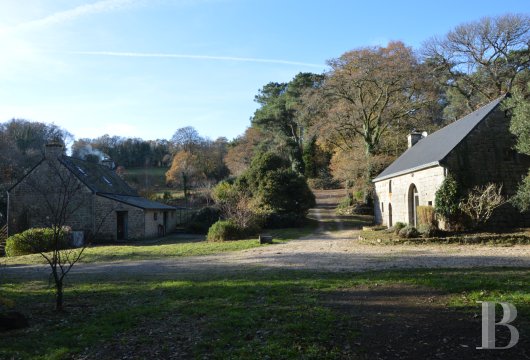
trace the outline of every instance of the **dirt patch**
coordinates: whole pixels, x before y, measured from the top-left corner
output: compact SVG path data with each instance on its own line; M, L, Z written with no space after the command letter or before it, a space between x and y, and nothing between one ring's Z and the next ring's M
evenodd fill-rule
M115 334L112 339L100 342L98 345L86 350L82 353L73 357L74 360L81 360L96 359L100 360L151 359L194 359L193 349L200 338L200 326L199 322L184 318L177 315L171 315L161 319L156 319L144 320L137 326L125 332Z
M509 350L479 350L475 348L481 345L481 322L480 307L469 309L457 309L448 306L450 296L440 291L402 284L395 284L372 287L363 286L330 293L323 299L324 303L347 317L351 317L351 322L357 324L360 335L355 343L349 345L352 356L362 359L530 359L530 338L524 335L524 330L530 330L529 323L517 324L521 335L521 340L517 346ZM508 344L509 332L505 327L498 327L496 332L497 346Z

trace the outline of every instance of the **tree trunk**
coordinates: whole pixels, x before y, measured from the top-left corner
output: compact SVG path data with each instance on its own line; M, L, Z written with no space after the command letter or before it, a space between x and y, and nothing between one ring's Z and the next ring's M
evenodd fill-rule
M63 311L63 284L62 280L56 280L55 284L56 286L56 311L61 312Z

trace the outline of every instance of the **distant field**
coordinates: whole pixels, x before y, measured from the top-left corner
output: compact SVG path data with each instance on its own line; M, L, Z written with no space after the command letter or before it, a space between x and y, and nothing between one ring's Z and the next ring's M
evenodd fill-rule
M124 179L132 185L139 185L146 188L166 188L165 174L168 169L163 167L161 168L155 168L151 167L149 168L127 168L125 171Z

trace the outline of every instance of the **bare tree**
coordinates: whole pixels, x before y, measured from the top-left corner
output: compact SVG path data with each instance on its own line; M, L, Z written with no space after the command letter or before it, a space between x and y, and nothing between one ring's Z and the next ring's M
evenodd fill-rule
M498 185L493 183L482 186L477 186L470 190L468 193L460 203L459 207L462 212L468 215L473 223L473 227L476 228L486 223L491 217L495 209L505 204L507 200L505 198L502 194L502 185Z
M494 17L486 17L476 22L466 23L458 26L442 38L434 37L425 43L423 49L423 55L435 74L434 78L438 79L449 91L447 96L452 97L454 112L452 117L457 118L465 114L511 90L520 73L528 69L530 62L530 54L528 48L530 40L530 17L526 15L507 14L502 16Z
M51 235L45 250L42 246L38 251L50 267L50 279L53 283L55 288L55 303L57 311L63 311L64 295L64 282L67 275L81 258L86 248L97 234L106 217L115 209L110 209L108 214L102 216L102 220L95 228L93 232L85 232L85 237L82 244L72 244L71 232L68 226L80 210L87 202L87 197L92 195L86 191L85 185L71 172L57 159L49 159L41 165L38 172L27 178L26 182L34 199L34 205L31 209L32 215L38 221L39 225L51 231ZM18 236L32 236L29 234L22 233ZM27 238L30 242L34 239Z

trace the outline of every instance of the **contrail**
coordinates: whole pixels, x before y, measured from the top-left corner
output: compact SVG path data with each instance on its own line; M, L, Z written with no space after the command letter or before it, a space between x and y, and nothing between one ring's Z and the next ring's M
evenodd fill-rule
M220 56L201 55L183 54L161 53L124 52L100 51L67 51L62 53L77 55L98 56L124 57L143 58L167 58L184 59L207 60L232 61L241 62L269 63L276 64L292 65L324 69L325 65L277 59L252 58L246 57Z
M40 19L30 21L16 25L10 28L4 29L4 32L8 33L13 31L26 30L31 30L52 25L76 20L78 18L93 14L109 12L134 5L139 0L101 0L93 3L81 5L71 9L58 12Z

